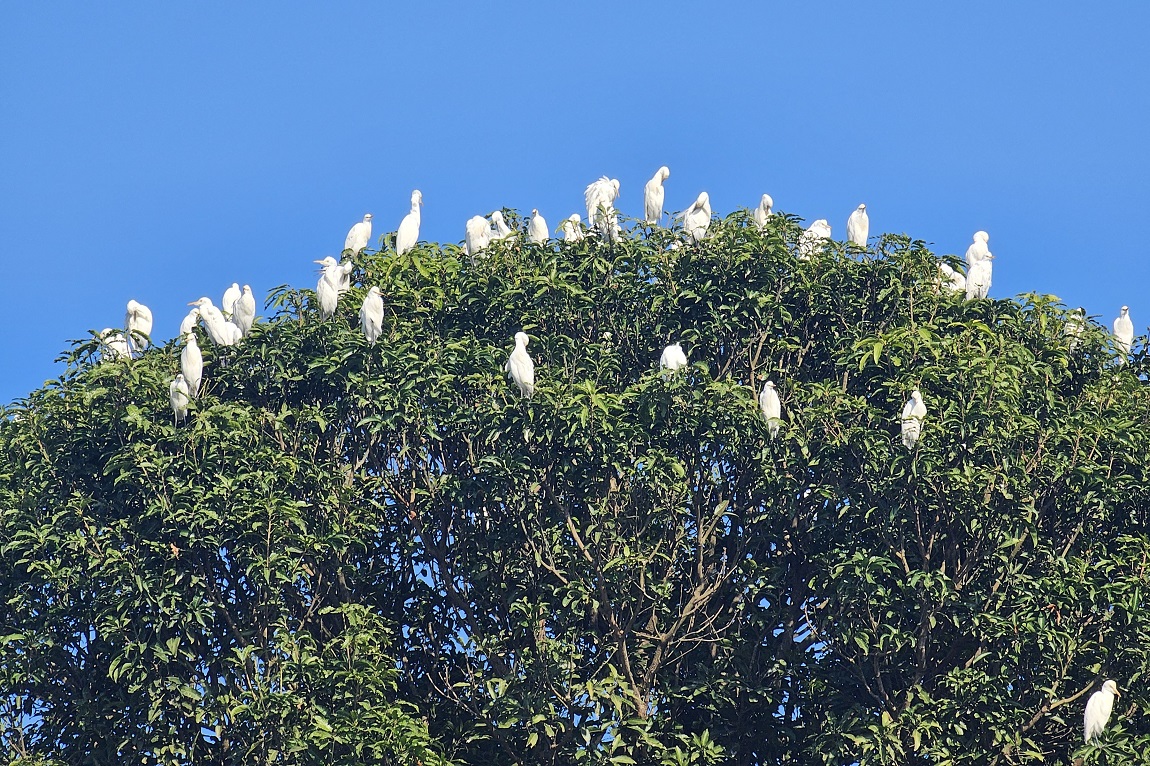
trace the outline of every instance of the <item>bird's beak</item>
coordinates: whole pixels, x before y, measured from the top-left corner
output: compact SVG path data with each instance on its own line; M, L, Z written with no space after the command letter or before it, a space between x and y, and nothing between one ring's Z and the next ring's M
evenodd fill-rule
M321 265L325 263L323 260L314 260L313 263L320 264L322 264Z
M190 302L186 305L193 306L195 306L199 303L197 302Z

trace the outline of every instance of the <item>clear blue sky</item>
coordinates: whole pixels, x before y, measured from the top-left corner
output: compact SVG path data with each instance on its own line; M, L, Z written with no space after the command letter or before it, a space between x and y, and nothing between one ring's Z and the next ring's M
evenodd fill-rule
M338 252L348 227L370 210L378 233L396 228L414 187L424 193L422 239L460 241L466 218L505 206L541 210L552 226L582 208L582 189L602 173L621 179L623 213L641 214L643 184L662 163L671 167L666 207L679 211L706 189L718 214L753 205L768 191L780 210L830 221L838 238L857 203L868 204L872 233L904 232L936 244L937 253L963 253L975 229L989 230L996 259L992 297L1035 291L1055 294L1109 323L1126 302L1140 332L1150 321L1144 236L1150 191L1147 149L1150 4L1140 3L712 3L647 2L519 3L85 3L41 1L0 4L0 256L6 289L0 310L0 402L20 397L60 373L52 359L89 329L120 325L130 297L152 307L160 340L174 335L190 301L207 294L216 301L231 282L250 283L260 299L276 284L315 285L314 259Z

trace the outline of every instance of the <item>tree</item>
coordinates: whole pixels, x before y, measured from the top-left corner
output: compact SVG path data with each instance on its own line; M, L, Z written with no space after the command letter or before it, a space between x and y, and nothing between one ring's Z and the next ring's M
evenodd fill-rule
M273 316L238 346L209 350L204 392L185 424L173 425L167 397L179 350L172 343L131 361L95 363L96 340L76 344L64 377L7 409L0 432L0 638L3 740L10 754L96 764L127 756L145 763L906 764L1130 763L1149 757L1144 679L1150 620L1143 608L1150 500L1147 357L1117 365L1108 334L1092 322L1073 340L1064 308L1050 296L968 301L938 286L938 259L921 242L888 234L869 251L831 243L808 261L796 258L797 220L778 214L762 232L737 212L694 245L679 230L655 229L613 243L495 243L473 263L452 245L357 256L353 289L325 322L310 291L281 288L272 295ZM1125 692L1102 739L1080 745L1084 699L1108 676ZM536 394L524 401L502 371L518 330L531 335ZM898 415L911 389L922 389L929 411L917 449L902 447ZM355 324L360 299L377 284L387 306L382 338L369 347ZM784 424L774 440L755 400L767 377L781 391ZM674 375L657 371L661 348L681 340L692 364Z

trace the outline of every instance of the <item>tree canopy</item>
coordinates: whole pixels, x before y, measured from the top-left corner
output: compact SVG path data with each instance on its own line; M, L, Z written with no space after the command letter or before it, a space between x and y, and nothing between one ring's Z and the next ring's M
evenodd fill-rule
M131 359L99 362L97 337L74 345L65 375L2 411L0 442L0 741L9 757L83 764L909 764L1148 763L1147 680L1150 615L1143 607L1150 547L1150 397L1144 352L1121 364L1108 332L1091 321L1079 336L1067 335L1068 311L1052 296L969 301L939 285L939 259L923 242L888 234L867 249L831 242L808 260L797 258L798 219L776 214L761 231L744 211L716 221L699 244L675 228L635 228L618 243L500 241L472 260L456 246L422 243L401 257L391 249L356 255L352 289L324 321L311 290L274 290L265 320L238 346L205 348L204 386L185 423L174 424L167 387L178 369L178 340ZM1082 709L1106 677L1124 692L1101 739L1082 745ZM537 387L528 401L503 373L518 330L529 334ZM374 284L386 303L381 339L370 346L357 325L360 301ZM916 450L902 446L899 413L915 387L929 407ZM774 439L756 401L766 379L780 391L783 424ZM679 340L690 359L686 370L660 375L661 349Z

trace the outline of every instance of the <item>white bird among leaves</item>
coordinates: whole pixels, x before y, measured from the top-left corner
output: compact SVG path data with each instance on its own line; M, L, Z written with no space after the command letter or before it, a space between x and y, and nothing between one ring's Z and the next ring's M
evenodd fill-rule
M522 397L530 399L534 393L535 383L534 364L526 349L529 341L528 335L523 332L517 332L514 337L515 346L506 363L504 369L507 373L509 378L516 384Z
M966 278L966 296L968 300L977 298L982 299L987 297L992 279L992 262L995 256L987 252L984 258L976 261L968 267Z
M174 415L174 419L177 424L187 416L189 401L189 388L183 373L176 375L169 387L171 405Z
M665 347L660 357L659 363L662 370L669 372L673 372L685 368L688 364L688 360L684 352L680 343L676 342Z
M972 243L968 248L965 255L969 273L969 267L975 263L990 257L990 252L988 248L988 244L989 236L987 232L979 230L974 233Z
M663 182L670 176L670 171L665 165L657 170L655 174L646 184L644 188L644 200L645 222L650 225L658 224L662 216L665 193Z
M192 308L180 323L179 336L183 337L193 330L194 326L200 321L200 312L198 308Z
M762 412L768 423L769 431L772 439L776 437L780 428L781 420L781 403L774 382L767 380L759 396L759 404Z
M361 306L359 317L362 329L369 344L373 345L377 342L382 330L384 307L378 286L372 286L368 291Z
M684 228L693 241L697 243L706 237L707 229L711 221L712 213L707 192L701 192L695 201L683 214Z
M753 217L756 224L760 230L765 229L768 221L772 214L773 200L769 194L763 194L759 205L753 212Z
M583 236L582 224L580 215L576 213L568 217L561 225L563 240L567 242L577 242L583 240Z
M198 345L198 340L193 331L184 335L185 345L180 354L180 362L181 372L186 382L188 391L191 398L198 398L199 391L202 380L203 366L204 366L202 353Z
M1113 330L1117 347L1121 353L1119 363L1124 364L1126 360L1125 357L1129 354L1134 337L1134 330L1132 320L1130 319L1128 306L1121 306L1120 315L1113 321Z
M817 219L803 232L799 239L798 246L798 259L807 261L832 235L831 227L826 219Z
M1103 684L1101 690L1092 694L1086 705L1084 716L1084 740L1088 742L1102 733L1110 718L1113 708L1115 697L1121 695L1114 680L1106 680Z
M513 238L514 232L508 225L503 217L502 212L497 210L490 215L493 232L492 230L491 241L506 240Z
M109 361L121 359L131 359L130 349L127 340L123 334L110 328L104 328L100 333L100 351L102 361Z
M364 217L362 221L353 225L349 231L345 239L344 250L350 250L353 255L366 248L370 241L372 230L372 214L368 213Z
M225 291L223 295L221 304L219 308L225 318L231 319L234 313L234 304L241 296L241 290L238 283L233 283Z
M125 320L125 326L128 332L128 337L132 347L139 351L146 349L150 342L150 337L153 327L153 315L148 307L134 300L128 300Z
M529 241L535 244L544 244L548 241L550 234L546 220L539 213L537 209L533 209L531 218L528 227L528 237Z
M402 220L396 234L396 253L402 255L409 251L418 241L421 217L420 208L422 204L422 193L418 190L414 190L411 195L411 210Z
M920 439L923 421L927 413L927 409L923 400L921 392L917 389L913 389L910 398L904 406L901 415L901 435L904 446L908 449L913 450Z
M325 266L321 273L316 285L316 296L320 306L322 318L327 318L333 315L337 306L339 295L338 282L332 279L338 280L338 275ZM323 261L316 261L316 263L323 263Z
M465 232L465 251L472 259L486 248L491 240L491 228L489 222L484 216L472 216L466 223Z
M244 285L240 296L233 305L233 313L232 320L239 328L243 337L248 335L254 322L256 309L254 296L249 285Z
M202 297L188 305L199 307L200 320L212 342L221 346L234 345L235 339L232 330L233 325L225 319L219 309L206 297Z
M938 264L940 273L939 278L940 285L954 292L965 292L966 286L966 279L964 275L954 269L948 264L944 262Z
M620 185L618 179L610 179L605 175L592 183L585 189L585 200L588 216L588 227L599 231L600 235L608 241L617 241L620 231L614 205L619 195Z
M860 204L852 214L848 217L847 228L848 240L862 248L866 248L869 235L869 218L866 212L866 204Z

